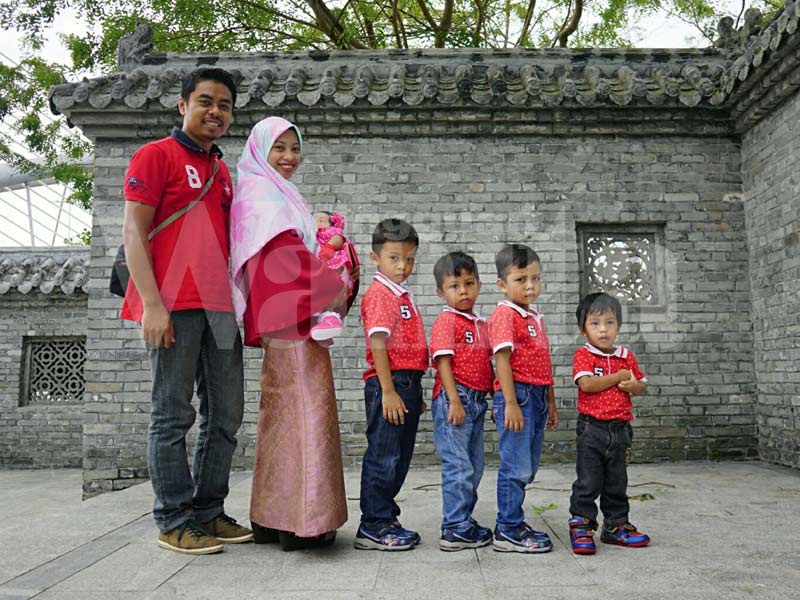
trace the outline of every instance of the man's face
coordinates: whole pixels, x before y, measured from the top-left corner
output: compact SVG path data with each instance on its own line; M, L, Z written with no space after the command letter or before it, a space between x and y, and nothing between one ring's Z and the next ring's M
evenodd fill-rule
M188 102L181 98L178 103L179 112L184 116L182 130L205 150L209 150L213 142L224 135L228 131L231 122L233 105L231 92L226 85L215 81L205 80L197 83L195 90L191 93Z

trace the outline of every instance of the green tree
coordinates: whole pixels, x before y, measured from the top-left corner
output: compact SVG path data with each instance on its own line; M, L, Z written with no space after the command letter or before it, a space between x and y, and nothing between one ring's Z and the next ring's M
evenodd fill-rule
M92 148L76 133L64 134L57 124L45 124L40 116L47 110L47 91L62 80L74 80L85 73L103 74L115 71L115 51L120 38L142 21L152 25L154 52L299 50L313 48L367 49L432 47L529 48L574 47L628 47L634 43L638 19L662 10L690 23L709 44L715 39L718 19L730 15L739 26L747 4L761 9L768 16L784 4L779 0L759 0L739 5L729 14L727 0L359 0L161 0L8 0L0 6L0 26L25 33L24 58L18 66L0 66L0 120L15 119L28 149L45 160L37 165L15 149L8 136L0 136L0 159L26 171L48 171L75 190L70 201L91 207L91 177L76 162ZM37 56L55 18L68 9L84 18L90 34L61 36L70 60L63 64L47 63Z

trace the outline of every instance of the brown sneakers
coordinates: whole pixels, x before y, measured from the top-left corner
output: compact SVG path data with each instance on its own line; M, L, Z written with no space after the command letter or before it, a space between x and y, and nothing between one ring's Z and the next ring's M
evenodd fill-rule
M197 521L190 519L179 526L165 533L160 533L157 543L160 547L181 553L195 555L216 553L223 551L224 547L220 540L210 535Z
M253 532L249 529L238 524L236 520L224 513L222 513L210 521L201 525L210 535L215 537L219 542L232 544L248 542L254 539Z

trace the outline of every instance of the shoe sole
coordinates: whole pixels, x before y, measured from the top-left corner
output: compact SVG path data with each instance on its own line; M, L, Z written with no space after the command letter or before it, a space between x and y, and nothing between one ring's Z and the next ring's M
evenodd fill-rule
M450 552L458 551L468 549L474 549L484 547L489 545L492 543L492 539L480 542L451 542L443 540L439 540L439 549L443 551Z
M234 538L225 538L215 537L218 541L224 544L236 544L249 542L254 540L254 535L255 534L251 533L247 535Z
M552 550L552 545L541 548L532 548L516 545L510 542L495 540L492 545L494 550L498 552L506 552L529 553L533 554L546 553Z
M592 555L596 553L596 548L577 548L573 547L572 550L574 554L583 555Z
M413 549L416 543L408 544L410 545L394 546L387 546L368 539L357 538L354 542L354 548L362 550L373 550L394 552L401 551L405 551Z
M338 336L342 333L342 328L328 328L330 329L320 330L321 331L312 330L311 334L311 338L316 341L324 341L329 340Z
M217 553L224 551L224 544L202 548L192 549L187 549L176 547L162 540L158 540L159 547L179 553L193 555L201 555Z
M605 544L618 546L625 547L630 547L634 548L639 547L644 547L650 544L650 540L642 541L644 542L627 543L602 539L601 538L601 542Z

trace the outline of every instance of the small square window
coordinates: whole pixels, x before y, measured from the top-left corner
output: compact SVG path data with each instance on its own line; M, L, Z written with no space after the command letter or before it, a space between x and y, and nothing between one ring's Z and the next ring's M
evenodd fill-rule
M23 337L22 387L20 399L20 406L35 404L59 404L82 403L85 386L84 367L86 360L86 337Z
M664 225L626 224L577 224L577 231L580 271L580 288L581 296L594 292L606 292L630 307L651 308L660 308L665 305L663 252Z

